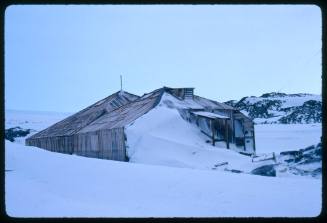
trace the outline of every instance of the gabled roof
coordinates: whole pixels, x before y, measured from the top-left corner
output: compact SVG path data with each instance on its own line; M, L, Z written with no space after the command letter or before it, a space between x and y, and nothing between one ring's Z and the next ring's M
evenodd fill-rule
M156 90L144 95L138 99L128 104L122 106L102 116L80 130L79 133L83 133L95 131L103 129L109 129L123 127L131 123L135 120L149 111L157 105L160 101L162 95L164 91L164 87Z
M34 138L49 137L58 136L73 135L81 129L100 117L110 112L115 109L131 102L139 98L139 96L123 91L119 91L105 98L82 110L51 126L46 129L41 131L30 137L31 139Z
M233 107L211 100L194 95L193 99L182 100L172 94L168 87L163 87L146 94L141 97L125 92L117 92L110 96L97 102L92 105L73 115L30 137L31 138L53 137L58 136L67 136L76 134L96 131L104 129L110 129L123 127L131 123L155 107L160 101L165 91L168 95L172 96L170 100L176 105L176 108L183 109L194 109L198 110L207 109L220 109L235 110Z
M194 100L182 100L172 94L167 87L163 87L144 95L136 100L132 102L122 106L102 116L80 130L78 133L83 133L96 131L104 129L111 129L116 128L123 127L131 123L149 111L157 105L161 101L162 95L166 92L170 97L172 102L176 108L185 109L194 109L201 110L205 108L216 109L228 109L233 110L234 108L230 106L217 102L196 96L194 96Z

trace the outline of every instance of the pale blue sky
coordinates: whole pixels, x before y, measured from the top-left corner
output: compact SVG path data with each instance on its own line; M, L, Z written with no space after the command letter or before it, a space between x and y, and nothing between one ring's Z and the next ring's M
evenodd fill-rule
M121 89L118 75L123 74L124 90L140 95L163 86L180 87L195 87L195 94L223 102L228 100L275 91L290 93L321 93L321 25L321 13L319 7L312 5L200 5L171 5L126 6L121 5L93 6L10 6L5 13L5 109L75 112Z

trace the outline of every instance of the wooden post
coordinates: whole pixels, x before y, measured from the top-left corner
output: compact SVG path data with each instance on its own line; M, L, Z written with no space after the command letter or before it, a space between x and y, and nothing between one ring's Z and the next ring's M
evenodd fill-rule
M231 120L230 118L231 122L231 130L232 132L231 137L232 135L231 139L231 142L234 143L235 143L235 127L234 123L235 125L234 120L234 114L233 110L231 110L230 114Z
M244 125L244 121L242 118L242 125L243 139L244 147L244 151L246 151L246 143L245 136Z
M228 128L227 119L225 119L225 124L224 122L225 126L225 137L227 149L229 149L229 143L228 134L229 136L228 132Z
M275 154L275 152L273 152L273 157L275 164L277 162Z
M210 120L212 132L212 145L215 146L215 143L214 132L215 134L214 129L213 120L212 119Z

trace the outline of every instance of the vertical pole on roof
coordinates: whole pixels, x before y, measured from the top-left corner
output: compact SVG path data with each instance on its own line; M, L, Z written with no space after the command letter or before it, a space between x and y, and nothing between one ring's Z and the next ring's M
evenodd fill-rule
M122 75L120 75L120 91L122 91Z

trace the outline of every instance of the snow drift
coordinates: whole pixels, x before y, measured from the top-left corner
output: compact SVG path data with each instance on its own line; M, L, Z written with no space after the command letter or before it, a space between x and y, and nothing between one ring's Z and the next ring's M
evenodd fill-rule
M160 103L153 109L146 114L136 120L136 121L126 128L127 144L127 154L130 162L179 167L202 169L212 169L217 164L228 161L228 166L245 169L247 165L251 165L251 158L240 154L234 151L227 150L224 142L217 143L214 148L210 143L206 143L207 137L201 132L199 128L184 120L179 113L177 109L184 105L180 101L165 93L162 97Z

